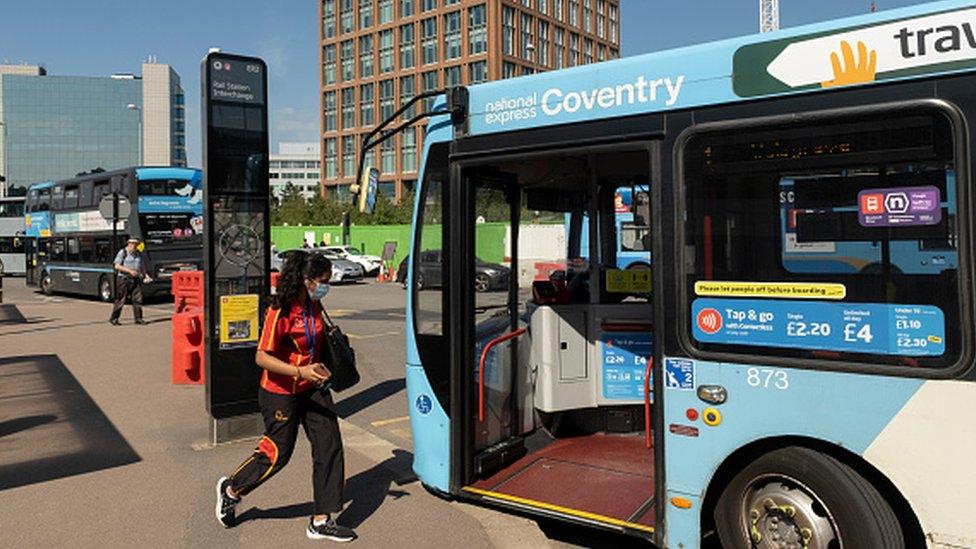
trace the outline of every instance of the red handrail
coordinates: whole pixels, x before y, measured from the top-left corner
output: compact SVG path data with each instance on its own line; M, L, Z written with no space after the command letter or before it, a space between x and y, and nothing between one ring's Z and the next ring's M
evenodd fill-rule
M514 331L491 340L484 348L481 355L479 366L479 422L484 421L484 393L485 371L485 364L488 353L492 347L498 344L520 336L527 332L526 328L521 328Z
M651 449L651 437L650 414L651 405L650 398L650 380L653 362L653 357L648 357L645 375L644 384L645 440L646 448Z

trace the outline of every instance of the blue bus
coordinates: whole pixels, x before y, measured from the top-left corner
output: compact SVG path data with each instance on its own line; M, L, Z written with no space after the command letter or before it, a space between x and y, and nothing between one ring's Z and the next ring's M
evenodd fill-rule
M130 235L142 240L149 274L155 279L142 290L147 295L169 291L173 272L201 269L203 228L202 172L197 169L174 167L135 167L82 175L64 181L39 183L30 186L27 194L25 220L27 238L26 245L27 284L38 288L47 295L57 292L94 296L104 301L113 300L114 258ZM100 214L99 205L103 198L114 193L124 196L132 206L129 217L118 222L114 243L112 223Z
M689 548L718 543L725 547L976 547L971 512L976 492L976 389L970 164L973 160L970 129L976 117L976 50L972 40L976 3L944 1L446 91L428 122L416 200L408 277L406 385L414 445L414 470L430 492L448 497L640 536L664 547ZM571 224L566 242L568 291L512 276L507 292L474 293L474 259L486 244L478 222L486 203L508 213L512 234L505 255L518 265L518 231L531 211L589 218L587 249L582 251L581 222ZM613 197L622 182L650 182L652 292L620 299L610 280L622 281L615 256L620 238ZM793 181L799 194L793 246L832 242L866 249L878 242L877 268L803 270L784 255L782 182ZM905 268L902 242L940 242L955 249L937 269ZM441 250L441 287L417 291L417 259L428 249Z

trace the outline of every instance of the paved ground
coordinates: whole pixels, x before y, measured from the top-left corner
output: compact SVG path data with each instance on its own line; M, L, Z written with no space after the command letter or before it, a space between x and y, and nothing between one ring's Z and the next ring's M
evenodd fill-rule
M147 307L148 326L133 326L128 308L120 328L106 324L110 305L65 296L45 297L24 288L22 279L6 279L0 314L0 529L5 547L113 546L190 547L312 545L302 533L311 505L309 446L302 436L289 466L246 500L240 509L242 525L226 531L213 518L213 480L233 469L251 450L254 441L209 447L202 386L170 385L170 304L161 301ZM347 467L347 506L341 518L360 533L359 547L556 547L637 545L626 538L603 535L549 521L537 521L468 504L444 502L428 494L410 475L411 441L403 392L403 290L396 285L364 284L334 288L328 299L331 310L354 341L364 381L340 401Z

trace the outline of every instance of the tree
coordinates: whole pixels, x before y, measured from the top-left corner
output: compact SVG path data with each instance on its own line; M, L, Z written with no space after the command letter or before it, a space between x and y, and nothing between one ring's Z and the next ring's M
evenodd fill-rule
M283 191L279 205L275 210L272 217L272 222L277 225L306 225L310 223L310 214L307 201L296 186L288 183Z

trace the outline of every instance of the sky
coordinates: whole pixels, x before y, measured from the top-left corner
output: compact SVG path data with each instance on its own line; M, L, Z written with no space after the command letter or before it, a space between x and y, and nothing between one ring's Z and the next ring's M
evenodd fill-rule
M142 0L48 0L28 2L8 1L0 9L0 17L7 21L0 35L0 62L43 64L51 75L107 76L119 72L140 73L140 64L151 55L171 66L179 73L186 96L188 161L193 166L200 166L200 61L211 47L221 47L222 51L263 57L269 66L269 110L272 152L280 141L318 141L318 41L317 0L169 0L165 2ZM628 56L725 38L757 33L759 0L621 0L621 22L622 56ZM780 0L781 27L789 27L869 12L871 0ZM878 11L920 3L903 0L876 0Z

